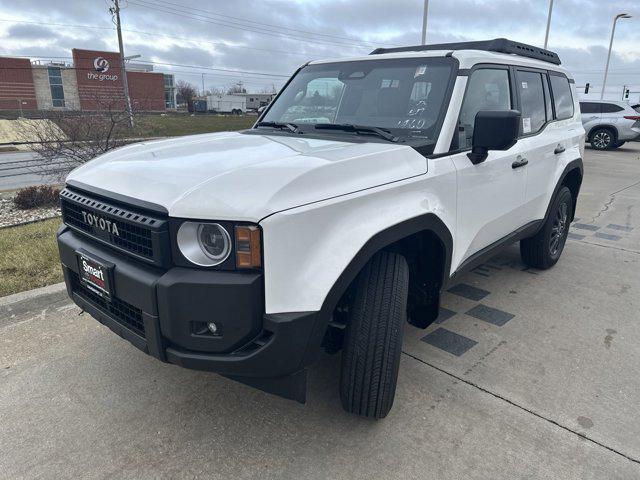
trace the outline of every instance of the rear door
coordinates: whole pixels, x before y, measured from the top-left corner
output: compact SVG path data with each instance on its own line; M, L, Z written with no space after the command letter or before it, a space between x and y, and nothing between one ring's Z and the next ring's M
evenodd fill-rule
M521 157L521 146L519 142L507 151L489 151L487 160L474 166L467 155L471 148L475 117L478 112L484 110L509 110L515 108L511 74L508 66L491 65L475 68L470 74L451 148L451 157L457 171L457 231L454 258L452 265L454 269L474 254L500 240L516 230L523 224L523 208L526 183L526 165L520 168L513 168L513 164Z
M582 121L584 128L588 135L591 129L599 124L602 114L602 103L594 102L588 102L580 102L580 106Z
M522 70L518 69L516 73L518 93L522 115L522 123L521 130L523 149L526 149L529 162L527 176L525 214L529 221L540 220L544 218L550 199L550 194L555 186L556 173L558 166L566 163L571 147L571 137L570 131L574 109L574 103L570 85L567 77L560 73L539 71Z
M625 129L625 126L629 126L629 122L624 118L624 113L625 109L624 107L614 103L602 103L601 123L611 125L615 127L618 133L624 133Z
M541 197L549 180L552 169L554 145L559 139L556 133L547 128L553 116L547 76L545 71L534 69L519 68L515 70L516 89L519 109L522 115L520 129L520 143L525 157L528 162L523 217L528 222L539 219L540 206L543 201Z

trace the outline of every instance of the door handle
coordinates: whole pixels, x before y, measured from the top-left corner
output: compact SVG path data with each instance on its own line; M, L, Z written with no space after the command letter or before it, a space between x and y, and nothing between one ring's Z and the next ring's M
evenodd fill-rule
M559 145L555 148L554 153L555 155L565 152L565 147L561 145Z
M512 168L515 169L526 166L528 164L528 160L526 158L522 157L518 156L520 157L517 157L516 161L512 163Z

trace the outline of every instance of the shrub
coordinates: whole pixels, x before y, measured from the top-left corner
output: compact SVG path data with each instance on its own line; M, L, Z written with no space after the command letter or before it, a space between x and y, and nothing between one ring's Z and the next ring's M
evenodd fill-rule
M21 189L18 191L13 200L15 206L19 209L25 210L28 209L42 207L56 207L59 203L59 195L61 189L46 185L39 186L34 186Z

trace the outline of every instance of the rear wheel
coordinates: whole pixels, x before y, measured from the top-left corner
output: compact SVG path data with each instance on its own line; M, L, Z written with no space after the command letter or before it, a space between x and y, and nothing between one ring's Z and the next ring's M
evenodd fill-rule
M597 150L605 150L611 148L616 143L615 138L613 133L610 129L606 128L600 128L591 133L590 142L592 147Z
M346 331L345 344L343 352L340 390L343 407L349 412L372 418L384 418L391 409L395 395L402 344L402 330L406 317L409 277L409 269L404 257L395 253L387 252L379 252L370 261L360 274L356 282L355 296Z
M547 269L555 265L560 257L564 247L568 233L570 224L573 206L573 200L570 189L563 185L554 199L550 211L549 215L544 224L538 233L532 237L524 239L520 242L520 247L521 257L524 263L529 266L540 269Z

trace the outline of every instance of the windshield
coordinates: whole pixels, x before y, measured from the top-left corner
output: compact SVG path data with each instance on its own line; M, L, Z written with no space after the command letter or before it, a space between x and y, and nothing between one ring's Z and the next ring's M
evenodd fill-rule
M329 130L314 129L317 124L353 125L383 128L404 142L412 144L434 145L445 113L455 62L452 58L424 58L411 58L370 60L309 65L301 70L286 87L261 121L294 124L304 133L311 131L325 132ZM354 135L354 130L332 130L331 134Z

